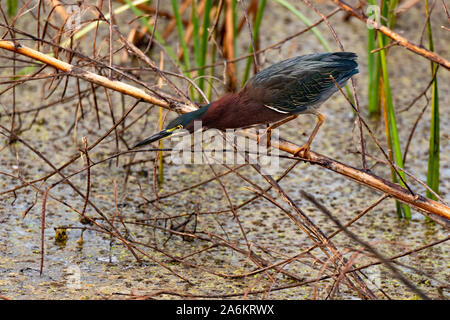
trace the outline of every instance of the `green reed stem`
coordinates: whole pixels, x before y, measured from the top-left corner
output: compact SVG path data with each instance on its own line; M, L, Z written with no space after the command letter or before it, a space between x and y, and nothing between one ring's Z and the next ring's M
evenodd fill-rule
M177 0L171 0L172 4L173 12L176 23L179 39L183 52L184 64L185 70L187 70L191 69L190 64L189 52L187 46L185 39L184 28L179 11Z
M199 18L197 14L197 0L194 0L192 3L191 17L193 24L193 36L194 52L194 56L197 68L198 66L199 68L201 61L201 43L200 34L199 30L200 26ZM204 88L199 87L202 89Z
M437 193L439 193L439 187L440 147L439 105L438 84L436 73L437 69L437 65L431 61L431 73L434 78L432 85L432 103L431 116L430 129L429 152L428 158L427 181L428 186ZM427 31L430 51L434 51L434 47L429 12L428 0L425 0L425 7L427 18ZM436 198L431 192L427 190L426 195L429 198L436 200Z
M367 31L367 35L368 67L368 108L370 116L377 116L380 112L379 93L380 73L380 68L379 53L371 53L371 51L375 49L376 45L376 31L373 27L368 27ZM369 0L369 5L376 5L376 0Z
M388 8L389 12L388 13L388 18L389 26L392 30L395 26L396 20L396 17L395 10L398 4L398 0L392 0L388 1Z
M6 1L7 5L7 15L10 17L16 16L15 15L17 11L18 5L18 0L8 0Z
M383 89L381 92L380 92L382 96L383 114L385 129L385 133L387 142L388 149L388 153L390 161L395 162L394 158L393 157L393 149L392 145L393 145L391 134L389 128L390 128L389 123L389 118L386 105L385 92ZM403 217L402 209L402 205L399 201L395 201L396 207L396 211L399 218ZM398 183L398 179L397 174L394 168L390 167L391 171L392 180L394 183Z
M387 49L384 49L379 52L380 71L378 72L382 75L383 81L383 92L385 100L385 111L384 109L386 119L385 123L386 127L386 136L391 153L391 160L402 169L404 166L398 132L394 106L390 87L386 56ZM380 23L386 26L390 15L390 1L382 1L381 16ZM411 216L411 209L406 205L396 201L397 215L401 218L403 217L409 219ZM401 175L398 177L396 170L391 170L393 178L393 182L398 183L403 187L407 187L403 181L406 181L405 175L401 170L398 174ZM384 34L378 33L378 42L379 48L383 48L389 43L389 39ZM376 1L372 1L371 4L376 4Z
M210 15L212 8L212 0L206 0L203 18L203 22L201 38L201 43L199 55L199 65L200 69L198 71L199 79L198 86L203 90L204 86L204 82L205 68L203 68L206 64L207 53L208 45L208 40L210 21Z
M384 49L380 51L381 68L383 77L384 89L386 104L386 109L388 120L389 130L389 134L392 142L393 158L397 166L404 168L397 126L394 107L392 97L389 81L389 77L388 73L386 57L386 50ZM403 214L402 216L408 219L411 218L411 212L410 208L406 205L402 203ZM403 180L399 179L401 187L406 187L403 181L407 181L405 175L401 170L399 173ZM378 36L379 43L379 47L381 48L385 46L384 37L380 35ZM399 208L398 204L396 208Z

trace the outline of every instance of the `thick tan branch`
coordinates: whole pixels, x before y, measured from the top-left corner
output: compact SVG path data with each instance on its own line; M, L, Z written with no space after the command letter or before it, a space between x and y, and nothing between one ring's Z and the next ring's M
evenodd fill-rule
M402 46L413 52L425 57L441 65L450 71L450 62L436 53L432 51L426 49L411 42L407 39L401 36L393 31L387 27L377 23L377 22L372 19L368 19L360 14L357 10L343 1L337 0L332 1L348 13L376 29L395 41L397 42L397 44Z
M39 61L64 72L69 73L74 76L99 85L122 93L162 107L169 108L171 104L166 100L147 93L143 90L119 81L111 80L107 78L82 69L60 60L53 57L11 41L0 40L0 48L15 52ZM186 107L190 109L184 112L195 110L195 107Z
M450 226L450 207L419 195L413 195L407 190L398 185L371 174L344 164L320 154L310 151L310 162L345 176L362 184L387 194L401 201L418 209L437 222L448 227ZM169 109L175 106L183 113L189 112L196 109L192 106L184 105L167 99L163 99L147 93L143 90L127 84L117 81L110 80L107 78L82 69L27 47L22 46L9 41L0 41L0 48L18 53L42 62L62 71L73 74L72 75L97 84L156 105ZM272 141L272 147L276 148L294 155L300 146L281 139L278 143ZM257 139L257 135L249 130L243 130L242 134L251 139Z
M311 151L309 161L313 163L352 179L362 184L390 195L394 197L400 201L413 206L421 211L434 220L449 227L450 225L450 207L417 194L413 195L407 190L396 184L374 175L352 167L320 154ZM298 150L298 145L289 142L284 140L280 139L279 143L272 142L272 147L277 148L283 151L293 154ZM256 139L257 135L247 131L244 135L252 139ZM440 217L445 219L438 219Z

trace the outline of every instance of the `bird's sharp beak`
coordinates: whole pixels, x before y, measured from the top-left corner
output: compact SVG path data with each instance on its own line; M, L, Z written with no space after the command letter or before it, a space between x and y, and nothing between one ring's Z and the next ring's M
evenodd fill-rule
M136 148L159 140L169 136L173 134L173 130L168 130L166 129L159 132L140 142L133 147Z

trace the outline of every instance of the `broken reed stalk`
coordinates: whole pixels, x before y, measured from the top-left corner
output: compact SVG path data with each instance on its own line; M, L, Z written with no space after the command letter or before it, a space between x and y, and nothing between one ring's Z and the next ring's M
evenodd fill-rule
M390 195L402 202L416 208L432 219L448 228L450 227L450 207L417 194L413 195L407 190L398 185L388 181L382 178L352 167L320 154L310 151L310 159L300 159L320 166L340 174L369 187ZM77 67L70 64L27 47L11 41L0 40L0 48L21 54L28 57L39 61L71 75L122 93L155 105L166 108L173 111L175 110L185 113L195 110L194 104L189 105L173 100L166 96L160 97L152 95L139 88L133 86L119 81L115 81ZM294 155L300 146L281 139L280 142L272 142L272 147L276 148ZM257 139L257 135L249 130L241 130L241 134L250 139Z

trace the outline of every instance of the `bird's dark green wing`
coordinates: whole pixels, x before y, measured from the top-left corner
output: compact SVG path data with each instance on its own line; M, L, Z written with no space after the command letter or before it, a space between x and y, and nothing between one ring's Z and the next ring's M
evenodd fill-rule
M357 68L356 55L352 53L344 52L342 53L336 53L316 54L292 58L273 65L268 68L261 71L248 81L244 89L248 95L272 109L281 113L298 113L303 111L312 106L320 104L331 96L337 89L334 83L330 77L331 74L341 87L350 77L358 72Z

